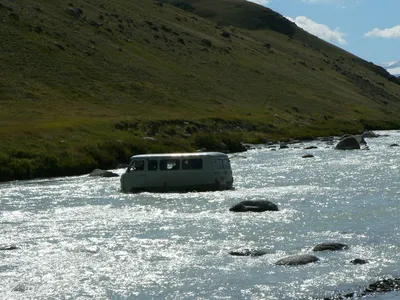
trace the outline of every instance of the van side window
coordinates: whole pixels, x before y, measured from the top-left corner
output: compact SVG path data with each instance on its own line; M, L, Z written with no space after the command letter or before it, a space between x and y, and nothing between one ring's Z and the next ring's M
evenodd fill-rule
M179 170L180 164L180 160L178 159L168 159L166 160L160 160L160 170Z
M182 162L182 169L185 170L198 170L203 168L203 160L201 159L183 159Z
M156 160L148 160L148 171L156 171L158 168L158 161Z
M216 169L223 169L223 163L222 159L218 159L215 161L216 167Z
M230 161L228 159L224 159L223 162L224 169L231 169Z

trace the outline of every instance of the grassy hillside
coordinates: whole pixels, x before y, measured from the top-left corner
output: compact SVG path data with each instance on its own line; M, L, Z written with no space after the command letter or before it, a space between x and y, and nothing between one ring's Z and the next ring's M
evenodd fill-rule
M252 3L240 0L196 0L155 2L146 0L82 1L0 0L0 72L0 180L85 173L96 167L112 167L138 152L191 151L200 148L234 151L240 149L240 141L261 141L268 139L303 138L360 131L366 128L399 128L400 122L397 117L400 110L400 81L385 70L310 35L275 12Z

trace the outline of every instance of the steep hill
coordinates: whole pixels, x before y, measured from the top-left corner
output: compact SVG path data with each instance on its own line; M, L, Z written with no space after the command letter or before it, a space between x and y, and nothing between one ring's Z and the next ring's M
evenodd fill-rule
M155 2L147 0L82 1L0 0L0 72L0 180L82 173L99 166L110 167L138 152L193 150L199 147L218 148L221 140L232 150L238 150L238 141L308 137L358 131L368 128L399 128L400 94L399 80L383 69L312 36L275 12L244 0L196 0Z

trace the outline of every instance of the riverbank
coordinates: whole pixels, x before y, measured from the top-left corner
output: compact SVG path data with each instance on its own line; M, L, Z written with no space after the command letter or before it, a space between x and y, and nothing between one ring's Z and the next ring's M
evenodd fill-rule
M263 123L258 121L234 119L226 120L215 118L198 120L177 120L135 121L121 120L110 122L95 122L75 124L70 126L51 126L51 122L43 126L34 126L12 131L12 135L2 132L2 143L0 147L0 181L6 181L48 177L80 175L90 173L94 168L111 169L127 163L132 155L146 153L192 152L200 149L210 151L219 151L229 153L245 151L244 143L260 144L271 142L288 141L292 139L312 139L321 136L341 135L347 133L362 133L366 128L370 130L373 125L366 126L358 122L338 122L334 124L329 122L309 125L293 125L288 122ZM377 129L390 129L399 128L400 124L382 123Z
M96 168L108 169L125 163L131 155L139 153L194 151L201 149L235 152L244 150L240 143L263 143L361 132L368 129L391 129L400 127L400 82L381 67L377 66L305 32L275 12L245 0L238 8L236 1L224 1L216 5L207 5L209 13L201 14L202 9L186 10L166 2L117 0L113 3L71 3L27 0L9 2L0 6L0 15L3 21L0 31L1 66L0 91L0 181L85 174ZM205 1L189 1L196 7Z

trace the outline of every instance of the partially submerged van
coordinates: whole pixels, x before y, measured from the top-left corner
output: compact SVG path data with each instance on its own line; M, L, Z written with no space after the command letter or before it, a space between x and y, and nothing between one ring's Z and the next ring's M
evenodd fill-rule
M194 191L208 191L232 189L233 185L233 179L230 161L226 154L218 152L197 152L195 153L152 154L144 154L132 156L129 164L126 170L121 177L121 189L124 193L147 191L151 192Z

